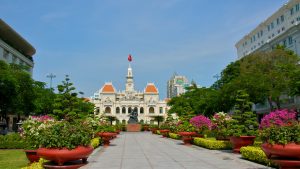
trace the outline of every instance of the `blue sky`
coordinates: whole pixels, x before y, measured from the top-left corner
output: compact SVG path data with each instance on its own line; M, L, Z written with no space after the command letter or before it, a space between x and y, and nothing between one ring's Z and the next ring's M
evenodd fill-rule
M96 91L100 89L104 82L112 82L117 90L125 90L125 78L128 66L127 57L129 53L133 56L132 64L136 90L143 90L148 82L154 82L158 88L162 99L166 96L166 87L167 81L175 71L181 75L185 75L189 80L193 80L201 86L209 86L216 80L213 76L221 72L227 64L237 59L235 43L284 4L286 0L167 0L63 0L41 1L27 0L25 4L24 0L2 0L0 6L1 18L12 27L36 48L37 52L34 56L35 65L33 79L50 83L46 75L53 72L56 76L52 84L57 85L64 79L64 75L68 74L78 90L84 92L86 96L91 96Z

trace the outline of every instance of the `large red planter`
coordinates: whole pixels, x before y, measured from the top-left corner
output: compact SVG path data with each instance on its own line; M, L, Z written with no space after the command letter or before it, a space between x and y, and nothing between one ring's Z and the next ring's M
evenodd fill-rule
M300 167L300 146L299 144L291 143L285 145L275 144L274 145L267 143L265 143L261 146L267 157L273 161L275 163L279 165L281 169L299 169Z
M106 132L101 132L96 134L100 137L101 137L101 138L103 141L103 145L107 147L108 145L109 147L110 141L110 140L114 138L117 134L116 133Z
M27 159L31 162L29 163L38 162L40 158L37 154L37 150L24 150L24 151L25 152Z
M196 134L196 132L179 132L177 133L181 136L184 143L184 145L191 145L192 144L193 136L197 135Z
M163 130L159 130L163 137L167 137L169 133L170 130L164 129Z
M233 152L236 153L240 153L240 148L244 146L246 146L253 145L254 141L254 139L257 137L253 136L243 136L237 137L233 136L229 138L231 139L230 140L233 146Z
M62 166L65 162L78 160L81 159L84 164L86 162L89 155L93 152L93 148L89 146L79 146L74 149L68 150L70 149L65 148L61 149L49 148L40 148L37 150L37 154L41 157L47 160L53 161L59 165L60 166Z
M144 125L143 127L144 131L149 131L149 126L148 125Z

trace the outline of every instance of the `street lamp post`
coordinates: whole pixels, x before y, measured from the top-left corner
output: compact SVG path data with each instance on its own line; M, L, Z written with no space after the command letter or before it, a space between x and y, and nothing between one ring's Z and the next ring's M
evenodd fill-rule
M55 75L51 73L45 77L50 78L50 89L52 89L52 79L56 77L56 75Z

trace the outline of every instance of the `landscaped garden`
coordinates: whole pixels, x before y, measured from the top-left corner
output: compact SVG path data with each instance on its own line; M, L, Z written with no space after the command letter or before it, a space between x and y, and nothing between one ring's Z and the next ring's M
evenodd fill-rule
M240 153L244 159L270 166L279 166L283 168L292 167L296 168L300 166L300 127L296 111L292 109L282 109L280 97L284 94L294 96L300 94L298 58L292 52L279 48L273 52L254 54L227 66L221 74L221 78L210 88L198 88L194 85L188 88L188 92L172 99L169 103L170 109L165 120L160 116L154 117L158 124L143 124L143 131L151 130L153 134L161 134L164 138L182 139L182 144L199 146L211 150L230 150L234 153ZM30 160L31 164L27 167L58 166L71 165L77 168L85 165L90 154L101 144L105 147L109 146L112 139L116 138L119 133L125 129L125 125L112 123L112 117L98 116L93 115L93 105L78 97L79 93L75 92L75 88L67 75L65 80L58 87L58 93L54 95L54 99L50 106L51 112L43 114L30 115L19 128L19 133L8 134L0 137L0 164L8 168L26 168ZM253 109L253 105L265 102L270 103L270 110L260 121ZM25 151L29 161L25 160ZM42 111L46 109L40 107Z

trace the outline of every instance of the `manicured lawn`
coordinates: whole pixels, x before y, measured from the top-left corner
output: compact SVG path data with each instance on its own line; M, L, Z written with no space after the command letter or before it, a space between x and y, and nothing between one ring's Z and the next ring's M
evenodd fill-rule
M24 152L22 151L24 150L1 150L0 148L0 168L7 169L19 169L23 167L27 166L28 162L28 161Z

